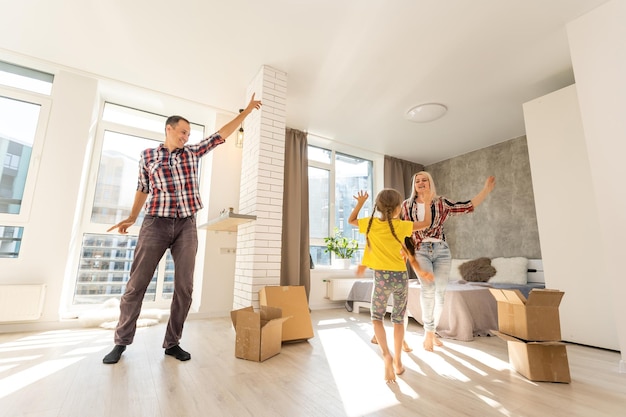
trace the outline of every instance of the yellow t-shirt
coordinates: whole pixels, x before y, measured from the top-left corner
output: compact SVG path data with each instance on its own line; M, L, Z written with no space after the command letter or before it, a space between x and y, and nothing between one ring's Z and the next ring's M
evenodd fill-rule
M372 269L378 270L401 271L406 271L406 265L401 253L402 248L401 243L396 240L391 232L388 222L375 217L372 222L372 225L367 235L370 245L365 247L362 263ZM410 236L413 230L413 222L393 218L392 222L396 236L403 242L405 237ZM368 225L370 218L364 218L358 219L359 229L360 233L366 234Z

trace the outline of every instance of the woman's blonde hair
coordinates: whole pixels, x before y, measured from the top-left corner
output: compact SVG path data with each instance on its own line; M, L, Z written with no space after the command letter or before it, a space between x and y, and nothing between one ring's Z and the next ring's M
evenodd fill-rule
M372 214L369 220L367 230L365 235L368 248L370 244L368 236L376 211L380 212L382 216L382 220L387 220L391 232L395 239L402 244L395 232L392 221L394 212L402 205L403 197L396 189L386 188L379 192L376 198Z
M413 175L411 183L412 183L412 190L411 194L410 199L413 200L417 197L417 193L415 189L415 181L417 176L419 175L423 175L427 177L429 182L431 191L432 191L432 195L433 199L437 196L435 184L431 174L426 171L420 171Z

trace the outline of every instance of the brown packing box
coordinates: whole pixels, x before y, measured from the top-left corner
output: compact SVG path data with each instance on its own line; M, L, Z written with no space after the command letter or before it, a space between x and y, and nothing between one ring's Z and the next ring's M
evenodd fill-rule
M260 362L265 360L280 353L282 345L282 324L290 317L282 317L282 311L278 308L266 307L262 306L259 312L255 312L252 306L242 309L231 311L231 318L236 331L235 357Z
M541 382L555 382L570 383L571 381L566 348L565 344L561 342L527 342L499 332L494 332L501 338L507 342L509 358L509 362L514 369L529 380Z
M290 316L290 320L286 321L283 325L282 334L282 341L288 341L305 340L314 337L313 328L305 290L304 286L266 286L259 291L259 301L261 306L268 306L280 308L285 316Z
M532 289L527 300L519 290L489 289L497 300L498 320L498 330L502 333L527 341L561 341L559 306L565 292L549 289Z

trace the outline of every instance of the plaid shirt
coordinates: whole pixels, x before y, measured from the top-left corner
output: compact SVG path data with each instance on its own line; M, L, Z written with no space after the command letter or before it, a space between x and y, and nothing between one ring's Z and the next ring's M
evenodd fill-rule
M187 145L170 153L163 143L157 147L144 150L141 154L139 165L138 191L148 194L145 209L146 214L158 217L182 218L191 216L203 207L198 187L198 179L199 159L217 146L226 141L217 133L216 133L196 144Z
M445 234L443 229L443 225L448 216L470 213L474 211L474 207L471 201L459 202L452 202L441 196L437 196L432 200L431 207L432 221L430 227L413 232L412 239L417 249L420 243L426 238L433 238L445 241ZM404 220L418 221L418 203L414 200L408 199L402 202L401 209L400 218Z

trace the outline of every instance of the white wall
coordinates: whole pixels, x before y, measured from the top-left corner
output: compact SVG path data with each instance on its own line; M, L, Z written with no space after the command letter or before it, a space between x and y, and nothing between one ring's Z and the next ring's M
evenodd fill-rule
M626 288L621 260L624 246L622 240L626 232L626 192L623 182L626 177L625 153L626 121L623 115L626 104L626 53L624 40L626 36L626 0L613 0L568 24L568 33L576 84L525 104L524 111L546 279L548 286L558 286L566 292L561 310L563 339L621 351L620 372L626 372L626 305L623 300Z
M211 231L200 229L198 233L204 233L206 237L206 246L203 252L199 250L198 261L204 264L203 278L201 282L196 282L194 289L194 300L198 300L199 304L197 314L191 313L190 318L225 316L232 310L234 287L235 265L235 254L222 249L237 249L237 232ZM197 220L198 224L217 217L223 209L233 207L235 212L239 212L239 187L241 172L241 163L242 149L235 147L235 135L232 135L225 144L221 145L206 163L210 163L212 175L208 184L203 184L203 193L207 218ZM218 114L215 131L232 119L235 115Z
M560 308L562 339L567 341L613 349L618 349L612 305L606 302L606 287L597 284L600 277L605 276L604 266L593 261L602 257L602 247L595 243L601 240L599 229L599 214L594 203L595 196L575 86L570 86L527 103L523 106L537 217L545 278L547 288L561 290L565 292Z
M568 36L586 140L591 176L596 195L592 202L599 214L599 228L600 240L592 243L598 245L601 251L600 256L590 261L596 265L598 272L589 277L593 286L599 286L604 290L603 299L605 303L612 304L616 327L606 331L617 331L621 353L620 372L626 372L626 304L623 299L626 294L626 274L622 265L624 250L623 238L626 234L626 165L623 160L626 155L626 118L624 114L626 105L626 0L613 0L572 22L568 26ZM594 311L590 309L590 314L595 315Z

